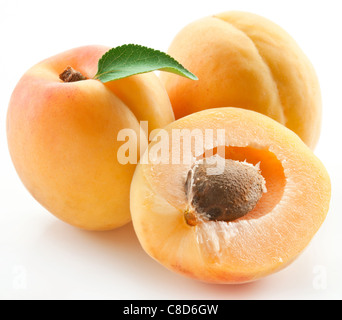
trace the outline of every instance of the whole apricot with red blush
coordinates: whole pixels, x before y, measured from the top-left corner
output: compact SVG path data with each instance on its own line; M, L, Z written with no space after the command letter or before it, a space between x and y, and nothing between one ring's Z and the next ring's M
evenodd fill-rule
M71 225L90 230L106 230L116 228L130 221L129 200L130 183L135 169L135 163L121 164L116 154L123 142L117 140L118 133L123 129L133 130L139 137L140 131L139 121L148 121L150 131L164 126L175 120L167 93L156 75L152 73L139 74L115 81L104 83L94 78L97 71L99 59L108 51L109 47L99 46L86 46L64 52L40 62L25 73L15 88L10 101L7 119L7 130L8 144L12 160L19 176L26 187L36 200L57 217ZM143 148L139 141L146 141L149 132L145 132L142 140L138 139L136 149Z

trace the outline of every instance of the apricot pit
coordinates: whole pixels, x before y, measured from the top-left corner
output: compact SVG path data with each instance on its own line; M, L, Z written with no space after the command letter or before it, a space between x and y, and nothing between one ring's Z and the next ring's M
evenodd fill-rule
M219 156L214 156L208 159L206 158L195 164L189 171L185 185L185 189L187 197L190 203L190 207L187 211L185 217L188 224L192 225L197 218L212 221L231 221L244 216L254 208L264 192L266 192L265 181L258 168L248 163L224 158L222 163L219 159L213 159ZM223 172L210 173L208 169L216 169Z

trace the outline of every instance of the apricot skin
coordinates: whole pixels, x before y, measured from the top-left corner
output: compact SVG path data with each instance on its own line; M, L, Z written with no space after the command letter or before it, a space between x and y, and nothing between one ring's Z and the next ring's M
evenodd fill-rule
M135 164L122 165L118 162L117 151L122 143L117 141L117 135L120 129L130 128L139 133L139 121L149 121L149 129L161 128L174 120L172 109L166 91L156 76L152 73L134 76L111 83L104 84L97 80L91 80L96 73L98 60L109 48L101 46L88 46L67 51L45 60L36 65L25 73L15 88L10 101L7 118L7 134L9 150L15 167L20 178L33 197L58 218L74 226L90 230L106 230L116 228L130 221L129 202L129 192L131 180L135 169ZM86 76L87 80L70 83L65 83L59 79L59 75L69 65Z
M189 205L184 186L189 169L194 164L165 164L161 155L160 162L147 163L148 151L144 154L142 162L137 166L131 185L131 211L134 228L144 250L155 260L172 271L203 282L233 284L253 281L262 278L280 270L292 263L308 245L324 221L329 208L331 193L330 178L322 163L295 133L268 117L259 113L239 108L218 108L201 111L179 119L163 129L170 134L169 149L169 159L175 150L172 145L171 132L176 129L201 130L209 129L218 130L225 129L225 137L226 147L231 151L226 153L226 158L256 164L260 162L260 170L266 181L267 192L263 195L254 209L241 218L229 222L221 221L211 221L189 226L185 218ZM214 136L214 146L208 142L207 150L220 146ZM194 160L198 156L194 142L191 149ZM152 150L155 143L151 142L148 150Z
M314 148L320 135L321 119L321 97L319 84L314 68L306 56L293 39L280 27L274 23L260 16L245 12L225 12L220 14L204 18L190 24L178 33L169 47L168 53L199 77L199 81L191 81L166 73L160 75L168 92L175 114L176 119L204 109L223 107L239 107L259 112L268 116L284 125L296 133L310 148Z

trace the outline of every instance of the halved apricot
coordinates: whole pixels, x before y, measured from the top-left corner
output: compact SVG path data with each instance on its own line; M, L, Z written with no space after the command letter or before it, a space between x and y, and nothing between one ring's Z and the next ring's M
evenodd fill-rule
M279 270L294 260L308 244L325 219L330 201L330 180L326 170L320 161L295 133L268 117L252 111L235 108L219 108L202 111L180 119L170 124L158 134L149 146L135 172L131 187L131 212L134 227L142 247L152 257L166 267L181 274L207 282L222 283L239 283L255 280ZM236 219L216 218L215 196L221 209L227 201L227 209L237 210L228 200L224 200L224 192L207 184L202 188L202 178L199 174L191 181L198 189L198 199L193 202L193 196L189 196L189 173L215 154L217 159L222 158L226 167L233 160L243 166L254 167L256 172L260 173L265 182L265 188L252 209ZM248 199L252 188L261 186L259 181L252 187L248 187L242 167L242 173L231 177L226 175L221 187L228 191L236 179L245 191L238 192L233 202L244 193L244 199ZM202 197L207 197L214 214L210 215L208 210L198 210L198 204ZM204 179L210 181L222 173L208 172ZM196 139L204 136L202 148ZM191 146L187 146L189 140L184 133L190 133ZM167 153L164 148L158 151L158 146L167 147ZM207 140L207 132L211 138ZM174 137L180 137L179 141Z

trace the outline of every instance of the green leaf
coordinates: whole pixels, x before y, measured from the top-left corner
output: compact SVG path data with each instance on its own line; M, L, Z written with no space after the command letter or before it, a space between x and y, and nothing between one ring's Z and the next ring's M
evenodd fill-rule
M194 80L199 80L196 76L186 69L172 57L163 52L139 45L131 44L128 44L113 48L106 52L101 58L98 63L98 71L94 78L99 80L103 83L124 78L129 76L158 70L175 73L176 74Z

